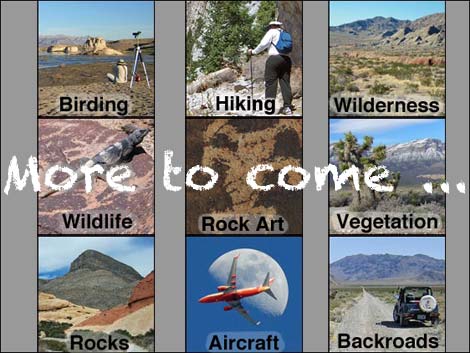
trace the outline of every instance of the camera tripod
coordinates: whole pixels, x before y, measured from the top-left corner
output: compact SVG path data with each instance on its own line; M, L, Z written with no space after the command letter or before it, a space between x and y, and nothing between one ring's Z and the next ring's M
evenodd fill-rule
M136 39L136 43L134 46L134 61L133 70L131 78L130 87L132 89L135 78L137 71L138 60L142 64L144 71L148 88L150 88L150 85L148 76L144 60L143 61L142 51L140 46L138 36L142 33L140 32L141 31L132 33L135 39Z

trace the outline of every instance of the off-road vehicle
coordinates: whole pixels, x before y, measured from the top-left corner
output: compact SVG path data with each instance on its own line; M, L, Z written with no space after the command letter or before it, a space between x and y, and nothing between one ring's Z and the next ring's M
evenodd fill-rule
M433 295L431 287L405 287L399 289L398 294L395 296L397 300L393 312L393 318L395 322L400 324L400 326L406 326L411 321L418 321L425 324L430 322L433 326L439 325L439 310L437 301Z

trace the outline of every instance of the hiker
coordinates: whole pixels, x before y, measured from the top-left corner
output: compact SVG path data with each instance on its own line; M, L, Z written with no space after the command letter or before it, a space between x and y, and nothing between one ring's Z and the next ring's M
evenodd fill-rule
M265 99L275 99L277 94L277 85L279 81L284 104L282 108L279 110L279 114L292 115L292 95L290 83L290 78L292 63L288 54L292 49L292 41L290 35L284 31L282 22L277 21L271 21L268 26L268 31L262 39L258 46L254 49L248 49L248 56L257 55L268 48L268 56L265 67ZM278 43L286 38L286 43ZM284 32L286 36L280 35ZM277 44L282 44L281 47Z
M107 74L108 79L112 82L115 83L125 83L127 82L128 70L125 62L123 59L119 59L114 68L114 74L108 73Z

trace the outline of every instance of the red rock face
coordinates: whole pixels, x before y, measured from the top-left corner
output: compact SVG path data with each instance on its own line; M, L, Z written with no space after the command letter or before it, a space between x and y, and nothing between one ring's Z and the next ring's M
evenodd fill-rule
M154 271L153 271L139 282L134 289L129 299L128 303L129 307L139 301L150 298L154 298L154 284L155 280Z
M94 234L103 232L95 229L80 229L79 231L65 228L63 224L62 214L74 214L83 213L92 215L103 214L109 215L119 213L124 217L130 216L133 221L133 227L129 229L120 228L105 232L117 234L154 234L154 217L153 213L154 193L154 162L151 156L138 146L132 159L127 165L133 171L133 176L126 181L127 185L136 185L136 192L118 192L111 189L106 181L98 180L94 183L92 192L86 194L83 180L79 182L70 190L61 192L39 199L39 209L38 230L40 234ZM59 164L75 169L80 168L80 160L91 158L110 145L120 141L128 136L118 127L114 128L105 126L97 121L85 119L78 120L63 120L49 119L39 121L39 166L42 177L49 167ZM67 176L62 173L57 173L54 182L59 183Z
M126 316L148 305L154 304L154 282L155 280L154 271L153 271L139 282L134 289L130 297L127 305L122 305L102 312L80 323L77 327L92 326L102 326L111 324L117 320Z

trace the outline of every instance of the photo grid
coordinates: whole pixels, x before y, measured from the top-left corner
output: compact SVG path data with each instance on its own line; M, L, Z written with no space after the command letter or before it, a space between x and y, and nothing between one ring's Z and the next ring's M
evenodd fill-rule
M302 191L289 191L275 184L282 169L287 166L303 167L302 57L303 14L301 1L284 2L266 1L249 3L233 1L220 2L200 1L186 1L186 167L195 185L205 187L212 182L214 174L195 166L210 168L217 174L217 182L210 188L203 190L186 186L186 351L237 351L240 347L224 345L226 341L243 342L251 339L257 345L245 348L254 351L302 351L302 270L303 200ZM254 166L270 164L267 170L259 170L252 180L259 186L274 184L272 189L264 192L247 184L247 175ZM283 178L288 185L297 185L303 180L301 175L291 171ZM206 318L201 326L201 317Z
M445 116L446 52L445 1L329 1L329 161L342 173L355 165L358 169L357 178L361 186L355 187L351 180L338 189L339 182L332 177L329 183L329 351L446 351L446 245L446 122ZM373 179L390 188L387 192L375 190L365 185L365 180ZM382 168L366 173L373 166L386 166L388 173Z
M132 351L153 352L155 348L155 105L155 38L154 1L38 1L38 61L38 122L38 168L49 187L38 193L37 241L38 245L37 294L38 351L75 352L106 350L123 352Z

